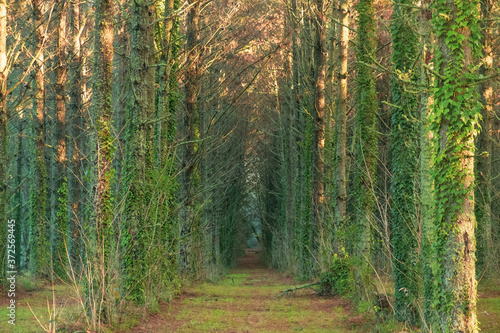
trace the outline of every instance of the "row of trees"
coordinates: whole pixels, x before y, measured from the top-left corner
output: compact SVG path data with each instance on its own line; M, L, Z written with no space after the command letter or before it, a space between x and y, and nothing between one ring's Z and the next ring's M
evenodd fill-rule
M321 278L333 293L343 293L354 287L359 298L372 298L375 275L393 275L396 318L410 324L421 324L428 331L475 331L476 278L499 271L497 242L500 230L498 198L498 120L496 107L498 14L494 1L408 1L300 1L272 2L168 0L158 2L97 0L92 2L0 0L0 215L16 221L16 266L36 278L55 276L72 281L85 297L87 325L94 330L104 322L119 321L120 308L133 303L156 309L160 300L168 300L179 290L182 277L215 279L232 264L251 233L259 236L268 264L302 279ZM6 260L6 223L0 228L2 259ZM2 262L0 274L4 280L6 263ZM118 301L113 292L118 284Z
M248 220L255 209L252 200L247 200L247 173L246 162L251 105L245 105L250 88L277 47L260 41L268 21L251 15L266 10L263 4L169 0L158 2L130 1L35 1L0 2L1 139L1 216L15 221L16 269L36 279L69 280L85 300L86 325L92 329L120 320L121 309L131 303L156 309L160 300L168 300L180 291L181 277L217 279L233 263L251 231ZM5 282L7 225L2 223L1 279Z
M493 37L499 28L497 7L493 2L427 1L417 4L412 1L401 0L393 3L360 0L355 4L344 1L311 3L291 0L286 8L284 30L290 44L279 83L279 105L273 117L275 125L267 139L266 159L274 161L262 167L261 206L264 215L263 240L270 265L293 272L304 279L334 276L334 280L342 279L342 270L352 271L353 287L361 299L371 299L376 292L374 277L383 274L392 274L394 281L394 307L396 318L409 324L420 324L426 331L475 332L478 326L475 313L477 278L495 275L499 268L498 247L493 244L499 236L498 185L495 176L499 173L492 163L498 155L498 122L495 118L497 74L494 68L498 61L497 40ZM341 293L348 290L331 281L330 292Z

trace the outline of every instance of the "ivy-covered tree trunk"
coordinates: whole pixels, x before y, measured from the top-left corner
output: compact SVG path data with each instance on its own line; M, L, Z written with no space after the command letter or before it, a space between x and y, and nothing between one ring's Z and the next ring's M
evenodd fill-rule
M59 3L60 8L58 15L56 59L55 77L56 81L55 87L56 99L56 147L55 180L53 184L57 190L57 210L55 224L53 231L53 249L52 253L54 266L54 271L56 275L62 278L66 278L66 263L67 259L66 250L66 239L68 228L68 215L67 211L68 207L67 171L66 138L66 82L67 78L66 59L66 27L67 23L66 18L67 6L68 2L64 0Z
M337 84L337 99L336 103L337 111L335 126L336 134L335 176L336 180L335 215L335 223L337 227L341 225L346 220L347 198L346 155L347 135L347 121L348 75L349 18L349 0L340 0L339 4L338 19L339 23L338 32L339 48L338 53L339 57L338 61Z
M94 168L93 172L96 177L94 186L95 192L95 236L96 242L94 251L96 255L94 265L95 275L102 287L100 289L103 294L98 296L104 299L103 313L99 313L105 320L109 320L110 316L109 310L110 302L109 288L111 272L110 260L113 241L113 207L112 184L114 176L114 171L112 167L112 162L114 151L112 128L111 90L113 55L113 38L114 2L110 0L96 0L95 6L94 56L93 90L91 112L93 123L96 127L96 164L92 166Z
M35 87L33 103L33 136L35 140L34 149L34 155L32 168L33 172L33 178L30 193L30 226L29 231L30 235L29 240L29 267L32 274L39 276L43 275L48 276L50 267L50 259L48 255L50 252L50 231L49 224L46 218L47 200L48 195L47 186L47 171L44 151L45 145L44 135L45 129L45 115L44 111L45 93L45 87L44 76L45 70L44 61L45 27L43 23L42 6L42 0L35 0L33 3L33 13L34 23L36 27L35 36L35 47L34 51L35 61L33 69L35 78Z
M131 41L130 70L131 88L127 121L126 144L124 174L125 204L122 228L122 251L123 255L121 264L123 273L124 288L130 299L139 303L145 302L147 288L145 284L150 267L154 267L155 263L152 259L153 249L148 248L148 243L155 244L150 233L153 229L150 213L151 181L153 163L154 121L155 98L154 91L155 82L154 35L154 26L155 8L153 3L146 1L134 1L132 7L132 21L130 29Z
M418 96L411 83L417 83L419 68L415 66L419 43L418 36L414 29L416 21L411 7L413 0L397 0L394 5L391 30L393 50L392 58L393 70L397 74L393 77L391 86L393 103L391 124L392 136L392 180L391 187L392 197L391 208L392 226L391 243L393 251L393 262L395 310L396 318L401 321L414 325L417 319L419 286L419 280L417 267L418 261L418 230L416 208L416 188L415 184L417 179L418 160L414 157L418 156ZM406 83L403 79L411 82Z
M432 176L435 188L435 217L436 225L433 243L434 303L434 309L439 319L440 327L443 332L478 332L476 312L477 286L475 274L476 249L474 203L474 138L478 132L479 110L478 96L474 81L476 77L474 63L481 51L478 5L478 1L448 0L438 0L435 4L436 10L431 23L438 39L434 63L438 73L434 90L434 105L431 117L431 129L434 134L434 147Z
M7 228L7 204L8 200L7 193L7 167L8 163L7 152L7 122L8 118L7 109L7 79L8 75L7 54L6 42L7 34L7 5L6 0L0 0L0 219L0 277L0 284L4 283L6 270ZM17 242L18 247L15 251L21 252L20 244L20 238ZM20 226L16 226L18 229Z
M375 47L376 43L374 9L373 0L360 0L357 6L358 20L356 56L357 60L356 69L357 74L356 81L356 170L354 178L355 212L353 234L351 235L352 249L359 263L360 270L356 274L356 282L358 291L363 291L366 286L362 280L368 276L368 262L371 258L370 251L371 244L370 240L371 228L374 224L375 193L374 193L378 135L377 134L377 119L378 107L375 86L375 74L370 65L375 59ZM369 297L360 293L359 297Z
M433 297L433 280L431 263L432 259L432 242L434 226L433 191L432 180L429 170L432 170L432 160L431 139L433 135L429 127L429 118L431 111L430 98L430 87L421 92L420 99L420 194L420 220L422 237L421 238L421 265L423 306L423 318L422 327L424 332L430 332L435 322L435 313L432 307ZM431 53L432 46L431 39L432 32L431 21L432 14L429 7L431 0L424 0L420 21L421 49L422 58L420 65L420 82L422 86L432 87L430 81L432 77L428 72L426 68L430 63L432 54Z

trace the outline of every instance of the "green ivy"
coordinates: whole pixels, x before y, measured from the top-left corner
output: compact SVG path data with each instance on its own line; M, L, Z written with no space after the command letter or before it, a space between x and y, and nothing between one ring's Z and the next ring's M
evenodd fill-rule
M459 229L455 218L463 212L465 202L474 203L471 194L472 184L467 184L475 178L471 169L463 166L474 153L474 139L479 130L480 105L475 85L477 67L470 61L480 56L481 50L481 37L479 24L478 1L455 0L451 2L446 0L435 0L434 5L434 13L432 23L438 42L434 59L434 66L439 72L434 90L434 98L433 111L430 117L430 129L434 135L433 140L433 167L431 171L434 184L435 224L433 250L435 259L432 266L434 281L434 310L441 315L441 329L446 332L452 332L456 323L453 318L456 314L456 307L461 305L464 316L471 316L476 309L467 304L467 297L453 287L455 268L448 265L462 266L459 251L449 248L449 240L456 236Z
M417 175L418 160L416 158L418 154L418 96L411 85L404 83L402 79L416 83L418 78L416 65L418 53L419 41L416 31L415 15L410 8L413 0L399 0L395 2L391 28L393 49L392 58L394 74L391 83L392 100L391 131L392 135L391 150L391 170L392 174L391 189L392 198L391 205L391 243L393 251L395 302L396 319L415 325L417 318L418 283L417 268L417 243L416 188L415 183Z

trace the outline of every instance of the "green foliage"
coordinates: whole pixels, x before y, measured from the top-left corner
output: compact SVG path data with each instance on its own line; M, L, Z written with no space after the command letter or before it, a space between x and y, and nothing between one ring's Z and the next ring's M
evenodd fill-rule
M399 0L395 3L391 29L393 46L392 60L393 70L397 73L392 79L391 90L393 103L391 122L392 137L391 148L392 157L391 162L392 170L391 195L392 193L391 212L392 226L391 243L393 250L395 301L396 318L401 321L415 324L417 319L416 304L419 290L417 272L418 261L417 246L416 188L415 184L418 167L418 160L414 157L418 156L418 97L417 92L412 91L413 87L404 83L402 79L417 83L417 72L415 66L417 62L419 40L415 28L416 22L413 12L406 10L407 6L412 4L412 0Z
M68 185L66 177L63 178L61 186L58 190L58 210L57 208L55 227L56 226L53 253L53 268L55 275L62 279L66 278L67 263L66 240L68 232Z
M354 282L352 278L353 262L346 252L344 248L342 248L339 254L335 253L329 268L322 275L320 281L320 293L324 295L346 296L354 290Z
M434 309L439 313L447 315L441 323L442 331L452 331L452 310L458 306L466 307L462 310L466 316L475 310L462 302L468 299L453 288L452 277L463 264L459 255L460 251L449 247L449 240L456 236L459 229L455 218L464 212L466 199L469 203L474 199L470 197L474 176L467 163L474 153L474 138L478 132L479 114L480 107L474 81L476 77L476 69L472 60L480 55L481 50L478 7L478 1L454 1L452 5L446 0L434 1L434 12L432 23L439 41L434 60L435 68L439 69L439 79L434 88L434 101L433 112L430 117L430 129L434 134L433 168L431 172L435 188L434 195L436 224L433 243L434 259L432 268L434 279Z
M366 278L368 260L371 260L370 251L370 242L371 226L374 222L375 195L373 189L375 182L375 174L378 149L377 116L378 110L377 97L375 87L375 74L370 65L375 58L375 47L376 43L374 9L373 0L360 0L357 6L358 16L358 27L356 55L357 60L356 69L356 135L355 139L356 147L356 168L354 176L355 217L352 221L354 230L346 245L349 252L354 254L356 261L360 265L355 274L358 291L367 287L363 282ZM357 294L361 296L362 292Z
M33 181L30 190L29 237L30 250L28 258L30 272L34 275L38 276L49 277L50 259L48 255L50 252L50 230L48 222L45 215L46 211L48 193L47 186L47 174L43 150L41 151L35 147L35 156L32 170L34 170Z

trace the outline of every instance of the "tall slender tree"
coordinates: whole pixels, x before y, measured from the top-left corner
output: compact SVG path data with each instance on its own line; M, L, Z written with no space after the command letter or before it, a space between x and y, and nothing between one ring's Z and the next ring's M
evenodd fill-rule
M478 145L478 154L477 162L475 195L477 202L475 207L477 220L477 270L478 276L482 276L488 265L496 260L496 251L494 251L492 216L492 168L493 136L492 136L494 113L494 89L492 81L488 80L483 82L479 86L483 106L482 113L482 130L479 136ZM480 69L481 74L487 77L492 75L492 71L494 58L493 51L493 37L494 21L492 18L492 14L495 8L494 1L489 0L485 1L481 1L482 31L483 59L483 63Z
M110 266L111 248L113 241L113 206L112 185L114 174L112 163L114 151L111 119L112 115L111 102L111 92L113 53L113 30L114 2L110 0L96 0L95 5L94 58L94 69L92 86L93 90L91 112L92 120L95 127L95 155L96 161L93 172L96 178L94 186L95 194L95 236L96 242L94 251L96 255L94 264L96 278L100 281L102 294L96 299L104 299L104 307L98 315L109 321L110 315L109 310L110 300L108 290L111 272Z
M356 172L354 177L355 204L354 233L352 237L352 247L359 264L359 271L356 275L358 289L364 287L362 279L367 277L367 261L371 260L370 249L370 231L374 224L375 193L374 195L375 174L377 158L377 144L378 140L377 129L377 119L378 107L375 86L375 74L371 64L375 59L376 36L375 31L374 6L373 0L360 0L357 6L358 18L356 57L356 113ZM359 295L364 298L368 295Z
M194 0L189 1L190 7L187 16L186 49L187 47L187 64L185 90L185 112L183 116L183 138L185 142L183 149L183 159L182 166L183 172L182 179L183 203L182 214L180 224L180 237L185 240L180 243L180 265L182 270L187 273L196 273L196 263L192 256L194 250L192 245L195 234L201 231L197 224L197 218L195 215L195 192L196 164L195 158L196 154L197 124L197 99L200 86L200 65L201 51L199 25L200 15L200 1Z
M336 153L335 157L336 161L335 166L336 184L335 211L335 222L337 226L344 222L346 218L347 200L347 179L346 174L347 124L348 80L348 66L349 26L349 0L339 0L338 23L338 42L339 51L338 49L339 60L338 58L337 82L336 121L335 125L336 133Z
M55 73L56 85L55 83L56 103L56 148L55 179L54 184L57 189L57 210L55 224L53 231L53 252L54 270L56 274L61 277L65 277L66 259L66 239L68 228L68 212L67 161L66 106L66 82L67 78L66 47L67 8L68 2L64 0L59 3L59 9L57 27L56 63Z
M393 69L396 74L392 79L392 117L391 121L392 141L391 145L392 149L392 202L391 206L392 226L391 244L393 251L393 263L396 319L413 324L417 318L418 283L417 258L418 234L416 208L416 187L418 160L414 157L418 155L418 95L411 83L417 83L418 75L417 59L419 43L416 31L416 20L411 8L412 0L399 0L395 2L391 28L393 51L392 57Z
M420 82L423 87L429 87L422 90L420 97L420 194L420 221L422 233L421 248L421 264L423 307L423 317L422 326L425 332L429 332L434 322L435 313L432 307L433 299L433 281L431 264L432 252L432 242L434 226L433 192L432 179L429 171L432 167L432 158L431 139L434 134L430 131L429 122L429 117L432 110L430 103L432 76L428 73L427 68L431 62L432 36L430 0L425 0L420 15L421 50L422 58L420 64Z
M33 179L30 191L30 236L29 245L30 249L29 258L29 266L32 273L39 276L49 274L48 270L50 261L46 253L50 253L50 233L49 224L46 217L47 201L48 192L47 189L47 174L46 161L44 152L45 148L45 113L44 109L45 99L45 84L44 80L45 66L44 50L46 38L43 11L43 1L39 0L33 1L33 18L35 29L35 45L34 50L35 64L34 62L35 89L33 103L33 136L35 139L33 165Z
M312 188L313 226L317 235L314 241L319 243L314 246L320 251L321 258L323 256L323 252L327 242L325 233L328 229L323 225L324 221L325 190L324 177L325 164L324 159L325 133L325 87L326 65L326 21L324 4L323 0L315 0L315 15L314 19L315 25L314 58L315 77L313 114L314 118L313 143L313 183Z
M131 299L140 303L144 302L146 287L143 282L147 271L148 253L152 253L153 249L147 247L148 242L154 243L151 232L154 228L149 215L149 209L151 194L151 174L153 165L154 119L155 100L154 89L155 85L154 28L155 7L152 3L145 1L134 1L132 5L132 20L130 28L131 42L130 68L131 88L127 120L126 145L124 173L125 180L124 187L126 197L125 201L122 244L124 255L122 259L122 267L125 290Z
M481 51L478 1L439 0L435 2L436 10L432 20L432 25L437 37L434 65L438 73L434 90L434 105L431 117L431 130L435 133L432 176L435 188L435 233L433 242L434 252L433 258L434 290L434 309L438 317L440 328L443 332L478 332L476 312L477 286L475 274L476 255L474 201L474 138L478 131L479 111L478 96L474 82L476 77L474 63Z

